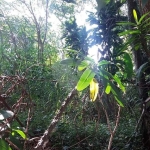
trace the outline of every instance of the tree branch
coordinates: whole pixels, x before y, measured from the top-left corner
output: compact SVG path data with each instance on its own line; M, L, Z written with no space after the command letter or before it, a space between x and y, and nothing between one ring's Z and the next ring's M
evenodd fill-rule
M57 124L66 108L71 101L74 96L75 96L77 92L75 88L69 93L69 94L67 98L66 98L62 104L60 109L53 119L47 130L45 131L43 135L38 142L38 143L35 148L36 150L40 150L42 149L42 145L44 145L44 144L48 139L48 138L51 134L53 130Z

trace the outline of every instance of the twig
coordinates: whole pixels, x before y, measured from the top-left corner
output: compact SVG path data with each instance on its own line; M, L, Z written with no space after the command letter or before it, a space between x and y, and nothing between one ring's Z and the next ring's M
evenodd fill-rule
M76 143L67 148L67 149L71 148L85 140L91 136L90 134L89 136L88 136Z
M5 139L12 148L13 146L16 150L20 150L18 147L7 138L5 138Z

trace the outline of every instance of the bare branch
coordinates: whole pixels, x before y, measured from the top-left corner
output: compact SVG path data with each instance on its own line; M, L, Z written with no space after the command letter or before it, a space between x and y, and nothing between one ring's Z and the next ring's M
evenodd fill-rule
M109 140L108 149L109 150L111 149L113 138L118 126L120 118L120 114L121 106L118 106L118 112L116 120L116 122L113 132L112 132Z
M46 12L45 25L45 32L43 41L43 45L44 45L46 38L47 34L48 20L48 8L49 0L46 0Z

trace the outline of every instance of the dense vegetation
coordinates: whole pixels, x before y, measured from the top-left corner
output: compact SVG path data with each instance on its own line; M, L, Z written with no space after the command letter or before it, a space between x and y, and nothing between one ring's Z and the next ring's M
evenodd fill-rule
M89 0L80 0L76 1L72 0L39 0L35 1L25 0L13 0L9 2L5 0L1 0L0 5L0 106L0 150L31 150L35 149L40 150L44 149L49 150L110 150L150 150L150 144L150 70L150 24L149 19L150 3L146 0L137 1L131 0ZM97 56L97 61L88 55L91 48ZM85 25L78 25L86 19ZM86 18L82 18L82 13L86 14Z

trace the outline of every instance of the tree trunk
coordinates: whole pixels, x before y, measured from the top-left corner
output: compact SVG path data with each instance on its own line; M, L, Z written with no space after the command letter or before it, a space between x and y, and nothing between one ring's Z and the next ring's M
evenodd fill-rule
M139 93L139 97L141 101L141 104L142 112L144 108L144 112L142 116L141 129L142 138L144 147L144 149L149 149L150 147L150 119L149 114L150 114L147 109L149 109L145 106L148 105L144 102L147 100L148 96L148 88L146 88L146 85L145 76L143 73L139 81L138 86ZM136 45L136 43L133 43L132 47L133 51L134 62L136 70L137 71L141 65L145 63L143 60L143 55L142 49L134 50L134 45ZM133 15L133 9L137 10L138 14L139 14L138 19L140 16L140 14L138 10L137 9L137 5L136 1L132 0L127 0L128 9L128 13L129 21L135 23L135 21ZM138 41L141 42L141 46L142 45L146 43L142 43L142 41Z

